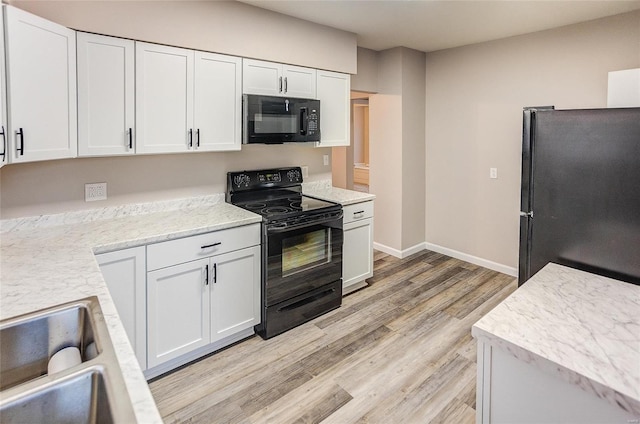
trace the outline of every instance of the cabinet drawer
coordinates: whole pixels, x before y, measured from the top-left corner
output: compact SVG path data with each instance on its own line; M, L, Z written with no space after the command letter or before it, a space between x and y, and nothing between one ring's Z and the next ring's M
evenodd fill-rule
M260 244L260 223L207 233L200 235L147 245L147 270L149 271L220 254Z
M368 201L360 203L345 206L343 207L344 215L343 222L344 224L362 219L373 217L373 201Z

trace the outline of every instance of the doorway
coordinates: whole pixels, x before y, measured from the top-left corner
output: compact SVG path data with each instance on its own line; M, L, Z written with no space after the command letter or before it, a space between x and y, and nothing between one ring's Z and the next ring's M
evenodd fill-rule
M362 192L370 192L369 137L369 97L371 93L351 91L351 117L350 121L351 127L351 142L349 146L345 147L336 147L332 148L332 182L334 186Z

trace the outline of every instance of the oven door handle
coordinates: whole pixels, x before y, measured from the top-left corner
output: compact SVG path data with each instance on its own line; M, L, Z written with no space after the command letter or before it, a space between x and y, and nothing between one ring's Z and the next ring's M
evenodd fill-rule
M267 224L267 233L280 233L293 230L307 227L311 226L324 224L330 222L338 220L343 218L343 211L334 213L320 220L313 220L306 222L298 224L282 226L278 226L278 224Z

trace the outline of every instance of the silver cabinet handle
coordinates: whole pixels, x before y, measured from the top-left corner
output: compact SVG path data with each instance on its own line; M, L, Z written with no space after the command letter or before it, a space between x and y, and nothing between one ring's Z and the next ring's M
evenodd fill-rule
M285 77L284 80L284 93L287 93L287 77Z

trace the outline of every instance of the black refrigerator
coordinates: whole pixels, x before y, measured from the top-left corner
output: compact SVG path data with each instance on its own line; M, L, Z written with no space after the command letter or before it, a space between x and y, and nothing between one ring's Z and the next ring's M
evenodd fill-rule
M524 109L520 227L519 273L518 284L522 284L548 263L552 262L640 285L640 108L565 110L555 110L551 107Z

